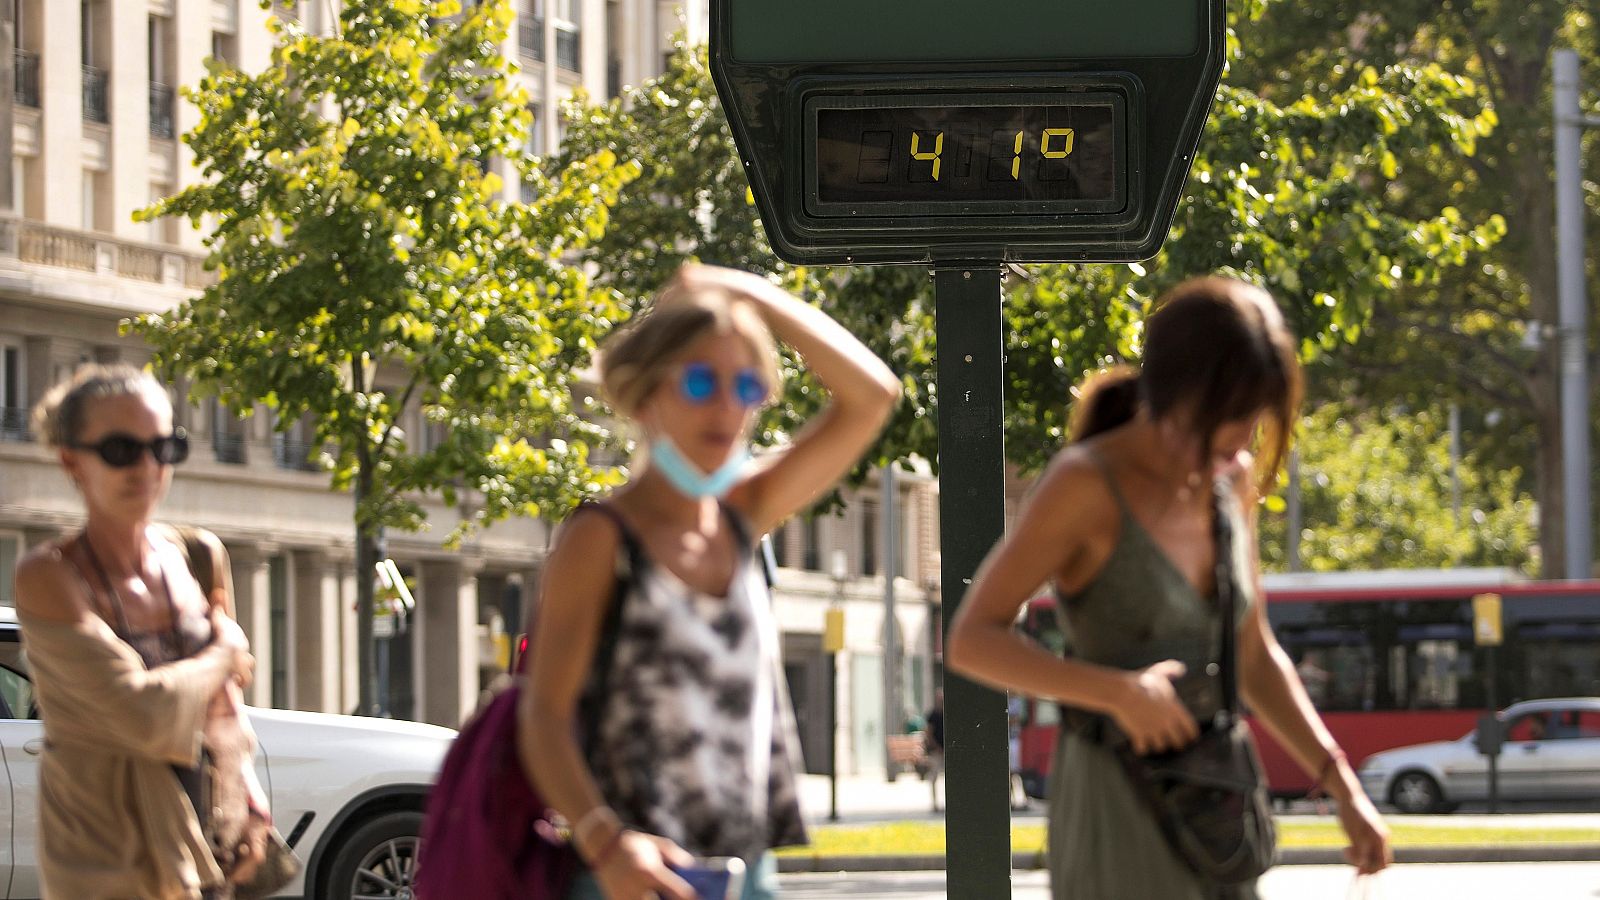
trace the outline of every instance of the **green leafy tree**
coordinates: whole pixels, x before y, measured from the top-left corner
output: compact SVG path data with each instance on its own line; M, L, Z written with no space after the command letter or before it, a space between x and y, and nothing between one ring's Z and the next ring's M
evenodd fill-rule
M372 576L384 527L416 530L425 524L419 496L437 492L448 504L473 504L465 528L515 513L558 512L610 476L589 467L585 441L562 439L590 431L572 409L574 371L586 361L596 333L617 314L608 294L594 290L566 257L603 233L608 205L635 169L599 152L551 178L530 170L540 199L528 206L499 198L500 180L481 164L495 155L520 160L529 124L525 96L507 79L513 65L499 54L512 15L506 2L482 4L463 16L455 0L345 0L334 37L307 36L296 23L273 19L273 64L257 75L216 64L188 98L201 109L201 123L185 137L206 180L141 212L138 217L183 216L204 228L217 283L169 313L141 318L132 324L153 345L159 365L238 410L265 403L281 430L307 418L334 487L356 497L361 709L372 709ZM433 427L429 446L401 427L402 417L415 406Z
M1230 272L1267 286L1279 297L1311 354L1357 336L1381 298L1405 285L1431 285L1499 238L1503 223L1492 215L1474 219L1443 203L1421 211L1402 208L1388 187L1401 168L1469 154L1495 121L1472 82L1436 64L1396 64L1361 69L1339 88L1272 99L1229 76L1218 97L1169 240L1160 257L1146 266L1041 266L1011 271L1006 294L1006 431L1008 456L1026 471L1036 469L1063 443L1070 388L1087 372L1138 352L1140 322L1154 296L1184 277L1203 272ZM915 454L936 460L933 297L926 269L897 267L819 269L782 267L768 249L709 74L704 48L681 47L665 75L604 106L574 105L558 167L606 149L641 163L641 177L625 189L615 211L618 228L583 251L603 282L637 305L686 257L772 272L850 326L904 375L908 395L870 463ZM774 439L815 402L815 386L799 378L767 422ZM1235 13L1246 22L1265 8L1259 0Z
M1556 46L1579 51L1590 107L1600 80L1600 3L1590 0L1331 0L1312 4L1272 2L1261 19L1243 30L1239 78L1281 102L1303 95L1345 90L1366 67L1437 66L1469 77L1499 117L1499 127L1478 137L1473 154L1433 154L1423 147L1396 148L1397 172L1382 183L1396 209L1413 216L1449 205L1470 222L1501 214L1508 225L1505 238L1470 265L1453 268L1435 283L1403 283L1373 306L1367 340L1334 350L1321 371L1322 397L1361 395L1420 409L1452 401L1472 416L1501 418L1485 461L1494 466L1520 469L1539 500L1543 565L1550 575L1565 570L1563 528L1568 487L1562 483L1555 253L1550 54ZM1584 187L1590 210L1600 209L1600 191L1592 177ZM1586 138L1587 172L1596 172L1595 138ZM1590 296L1600 287L1590 267Z
M1300 568L1317 571L1458 566L1507 566L1532 571L1538 564L1535 502L1519 485L1520 472L1486 465L1478 453L1468 453L1452 465L1449 432L1432 413L1369 409L1354 414L1332 403L1307 416L1301 424L1299 442L1302 522L1298 548ZM1262 522L1263 565L1279 572L1289 567L1288 517L1279 512L1265 515ZM1457 510L1452 476L1459 480L1460 506Z

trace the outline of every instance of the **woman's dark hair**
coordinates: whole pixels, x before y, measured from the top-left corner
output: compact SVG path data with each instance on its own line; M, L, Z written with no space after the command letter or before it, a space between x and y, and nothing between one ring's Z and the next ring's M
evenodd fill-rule
M1080 388L1073 418L1073 440L1082 440L1131 421L1141 404L1158 418L1184 406L1193 411L1191 425L1209 456L1210 441L1220 427L1264 412L1267 416L1259 452L1259 489L1269 490L1287 452L1302 393L1302 379L1293 338L1271 296L1259 288L1233 279L1207 277L1188 280L1161 296L1146 324L1142 370L1124 366L1092 377Z

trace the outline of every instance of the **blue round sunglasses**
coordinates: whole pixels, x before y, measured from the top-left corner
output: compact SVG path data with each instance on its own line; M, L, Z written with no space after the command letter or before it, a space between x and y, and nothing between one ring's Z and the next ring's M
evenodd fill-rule
M711 402L718 392L722 379L713 367L707 363L691 362L683 366L680 375L679 388L684 398L693 404L701 405ZM768 388L755 369L745 368L737 370L732 376L729 387L736 402L741 406L748 409L759 405L767 399Z

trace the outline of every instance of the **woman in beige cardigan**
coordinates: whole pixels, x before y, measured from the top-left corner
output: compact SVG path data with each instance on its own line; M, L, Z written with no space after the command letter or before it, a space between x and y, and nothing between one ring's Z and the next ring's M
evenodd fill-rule
M247 878L262 856L259 840L219 854L202 823L213 805L201 804L204 764L243 778L250 808L265 822L266 802L249 761L253 742L240 712L238 689L251 675L252 661L242 630L229 616L223 590L205 598L178 548L151 519L171 480L172 466L187 455L187 437L173 425L170 400L149 374L127 366L89 366L49 394L35 413L36 430L59 454L62 466L84 498L88 518L81 533L33 551L16 569L16 606L40 704L47 743L39 772L39 863L45 899L228 897L230 882ZM237 858L225 876L215 857Z

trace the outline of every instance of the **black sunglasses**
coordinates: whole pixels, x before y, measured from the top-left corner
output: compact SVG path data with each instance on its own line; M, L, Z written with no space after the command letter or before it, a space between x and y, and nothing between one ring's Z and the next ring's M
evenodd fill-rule
M93 451L108 465L115 468L124 468L137 464L146 451L161 465L173 465L183 462L189 456L189 442L185 428L179 427L170 435L155 438L149 441L142 441L125 434L114 433L93 444L72 444L72 449Z

